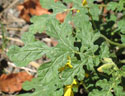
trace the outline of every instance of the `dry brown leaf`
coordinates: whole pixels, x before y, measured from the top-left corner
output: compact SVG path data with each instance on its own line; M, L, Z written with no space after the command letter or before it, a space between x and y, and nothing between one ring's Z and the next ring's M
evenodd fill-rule
M27 72L21 72L17 73L14 73L6 75L8 74L2 74L0 77L0 90L4 92L11 93L17 92L21 91L22 87L22 84L23 82L32 80L33 76L28 74Z
M52 46L56 46L58 43L59 42L53 39L52 40L51 42Z
M30 17L34 15L39 16L45 14L52 14L47 10L49 9L42 8L42 6L40 4L39 0L25 0L23 4L18 5L17 8L20 12L20 17L24 19L25 21L30 22Z
M24 19L26 22L30 22L30 20L31 16L35 15L38 16L46 14L50 14L52 13L47 10L49 9L42 8L42 6L40 4L39 0L25 0L23 4L18 5L17 8L20 12L20 17ZM62 23L64 20L66 16L67 12L63 12L65 13L60 13L56 15L57 20L58 20ZM59 1L60 0L55 0L55 2Z
M63 23L65 18L66 18L67 12L63 12L65 13L60 13L56 15L56 19L60 21L62 23Z
M56 2L60 0L54 0Z

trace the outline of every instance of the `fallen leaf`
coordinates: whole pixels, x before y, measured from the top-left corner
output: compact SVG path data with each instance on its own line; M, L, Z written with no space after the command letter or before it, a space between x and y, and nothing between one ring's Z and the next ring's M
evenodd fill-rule
M27 72L21 72L17 73L7 74L2 74L0 77L0 90L4 92L11 93L17 92L21 91L22 87L22 84L23 82L32 80L33 76L28 74Z
M54 0L56 2L60 0Z
M51 44L52 42L52 46L56 46L58 43L58 41L52 39Z
M19 4L17 7L17 8L20 12L20 15L18 15L26 21L26 22L30 22L30 19L33 15L38 16L46 14L52 14L52 12L49 12L48 9L42 8L42 6L40 4L39 0L25 0L23 4ZM57 20L58 20L62 23L64 20L67 14L67 12L62 12L64 13L60 13L56 15ZM55 0L55 2L59 1L60 0Z
M60 21L62 23L63 23L66 17L67 13L68 12L62 12L64 13L60 13L56 15L56 19Z
M30 22L30 17L34 15L39 16L45 14L52 14L47 10L49 9L42 8L42 6L40 4L39 0L25 0L23 4L19 4L17 7L17 9L20 11L20 15L18 15L26 21L26 22Z

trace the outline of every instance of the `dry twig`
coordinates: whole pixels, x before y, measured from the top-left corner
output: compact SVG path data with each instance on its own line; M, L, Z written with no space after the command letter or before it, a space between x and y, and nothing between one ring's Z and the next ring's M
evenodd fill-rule
M6 39L17 42L21 44L21 45L25 45L24 44L21 40L16 38L6 37ZM2 35L0 35L1 40L2 39Z
M0 13L0 16L1 18L2 14L15 5L19 0L14 0L11 4Z

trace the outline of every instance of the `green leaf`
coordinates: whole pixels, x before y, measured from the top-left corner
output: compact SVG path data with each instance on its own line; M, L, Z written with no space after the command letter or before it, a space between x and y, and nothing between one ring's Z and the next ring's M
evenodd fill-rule
M114 2L110 2L107 7L108 10L113 10L113 11L118 7L118 3Z
M55 3L52 5L53 10L53 14L61 13L67 11L68 10L67 7L61 2L59 1Z
M114 96L110 93L107 95L106 95L106 91L102 91L95 89L91 92L90 92L88 96L110 96Z
M70 19L69 16L71 16L71 13L69 13L66 18L63 24L60 24L60 22L58 20L54 19L48 22L47 25L48 25L46 29L48 35L52 37L53 37L58 40L58 39L60 40L64 39L62 40L66 40L64 38L68 36L72 35L72 29L71 24L70 26L67 22L71 21L68 19Z
M64 2L69 3L73 2L73 0L63 0Z
M77 65L73 67L75 67L73 71L73 72L77 72L75 73L79 81L80 79L80 81L83 80L85 77L85 72L83 68L83 62L81 63L75 64Z
M119 11L125 10L124 6L125 4L125 0L119 0L118 8L118 12Z
M23 47L21 48L20 48L16 46L14 46L10 47L8 52L7 55L9 56L10 60L14 62L17 66L25 66L30 62L35 60L41 58L41 56L47 53L51 53L52 49L51 51L52 48L49 48L45 43L39 42L35 42L27 44Z
M114 88L114 92L116 96L125 96L125 92L123 91L123 87L119 86L118 86Z
M55 38L55 39L59 39L58 34L57 36L57 32L60 33L61 31L61 29L59 27L59 21L58 21L55 19L50 21L46 24L49 26L46 27L47 35L48 35ZM55 26L56 26L56 27L55 28Z
M36 79L35 83L33 82L31 82L31 86L30 84L27 84L23 87L26 88L28 87L25 87L25 86L30 85L31 87L36 89L37 91L34 93L32 94L36 94L39 93L37 94L43 93L44 95L45 96L50 96L51 93L51 96L55 96L54 93L55 95L55 91L57 87L55 86L55 85L59 86L58 85L60 86L61 85L59 81L58 70L61 66L64 66L67 59L67 56L69 56L68 54L72 52L68 52L67 48L63 47L66 49L64 50L63 51L61 47L61 51L59 46L56 46L53 50L55 54L54 55L54 59L53 57L52 59L53 54L51 57L50 55L51 59L52 57L51 62L44 64L39 68L38 73L38 77ZM40 88L40 86L42 90L38 90ZM57 92L57 94L60 94L60 92ZM50 93L49 95L48 90ZM41 86L41 85L43 86L42 88ZM47 86L51 86L51 87L49 87ZM53 86L54 86L56 87L52 87ZM59 55L58 53L59 51ZM49 91L50 89L51 91ZM37 83L39 84L36 84ZM47 94L44 94L45 93Z
M77 80L83 80L85 76L85 72L83 68L83 62L73 62L70 64L74 67L72 69L68 68L63 71L62 74L61 79L63 83L64 81L64 85L68 85L71 84L75 76L79 79Z
M121 40L124 45L125 43L125 35L121 35Z
M122 68L122 76L125 77L125 65L123 65Z
M29 93L29 94L23 94L23 95L19 95L19 96L23 96L24 95L24 96L29 96L30 95L30 96L39 96L40 95L40 96L62 96L63 93L63 89L61 88L60 89L57 89L57 87L56 87L55 82L53 81L50 82L49 85L45 85L40 83L40 79L36 78L37 79L35 83L32 82L30 82L26 84L25 82L23 86L25 90L26 90L25 88L27 88L28 85L27 84L30 84L31 85L31 84L35 86L34 88L35 88L35 91L33 93ZM30 83L32 83L30 84Z
M96 84L96 86L98 86L104 89L105 90L109 90L110 89L110 85L113 83L107 81L106 79L102 79L104 80L99 80Z
M117 19L117 16L113 14L111 14L110 18L111 22L114 21L114 23ZM109 22L110 22L110 21L109 20Z
M76 15L72 17L74 18L72 18L75 25L76 29L78 32L81 31L86 31L87 30L91 32L92 31L92 27L90 22L89 21L89 17L85 14L88 12L86 8L82 8L81 10L80 8L80 12L75 14ZM81 29L82 28L84 29ZM90 29L89 30L89 28L90 28Z
M98 56L96 56L93 54L97 51L98 47L99 46L93 45L92 44L91 48L87 49L86 47L86 49L84 48L85 53L84 51L84 53L80 53L81 60L83 61L84 65L86 65L88 70L90 70L94 71L94 66L98 66L99 62L99 60ZM91 54L91 55L90 56L90 54Z
M33 42L35 42L36 41L33 33L32 35L30 32L27 32L23 33L23 34L21 38L22 41L26 44ZM29 35L29 33L30 33L30 34Z
M49 9L53 7L51 6L55 3L54 0L40 0L40 2L43 8L46 8Z
M39 70L38 71L38 77L33 79L31 82L28 82L24 83L23 88L27 90L27 89L34 88L35 88L35 92L30 96L39 96L37 95L42 94L42 96L54 96L58 94L62 95L63 94L63 90L62 89L58 90L56 89L58 89L57 85L59 84L58 69L61 64L67 59L66 57L67 53L65 54L63 54L58 57L52 62L46 63L40 66ZM30 88L29 86L30 84Z
M87 47L95 47L93 46L93 42L94 42L99 38L100 34L98 33L94 33L93 28L92 30L92 26L89 20L89 18L86 14L87 9L86 11L86 9L82 9L81 11L80 9L80 12L76 14L73 18L73 22L74 22L76 29L76 33L77 31L76 36L82 43L82 46L84 46L84 48Z
M107 81L106 79L101 80L97 81L96 86L99 86L101 89L102 87L101 92L105 92L105 95L102 96L113 96L112 92L114 89L115 93L116 94L118 94L115 96L123 96L119 93L121 91L123 91L121 86L119 86L119 84L121 81L119 79L119 74L117 74L116 78L111 77L113 78L109 78L111 79ZM118 89L119 91L118 93ZM121 95L118 95L119 94Z
M66 50L70 51L71 52L76 52L77 51L77 47L76 49L73 44L74 44L75 38L73 38L72 33L72 29L70 25L69 27L69 24L64 22L63 24L59 24L59 22L58 21L53 19L54 20L51 20L48 24L49 26L47 28L47 33L48 35L53 37L57 39L59 43L56 47L57 49L57 47L62 49L63 51L63 49Z
M101 96L113 96L113 94L111 92L112 86L112 82L108 82L105 78L104 80L99 80L96 84L96 86L98 86L102 88L103 89L99 92L105 92L105 94Z
M94 20L99 20L99 16L101 12L100 13L99 6L96 4L89 4L89 11L92 16Z
M62 73L61 78L61 82L63 82L63 85L68 85L72 83L75 75L73 71L73 69L67 68L69 69L65 69Z
M117 9L117 11L121 11L124 10L124 6L125 2L124 0L119 0L119 4L118 2L109 2L108 7L107 6L108 10L113 10L113 11Z
M125 33L125 26L124 28L125 24L124 21L125 23L125 18L121 19L118 23L118 27L121 31L124 35Z
M62 64L63 66L64 61L66 61L67 57L67 55L69 54L65 53L59 56L52 62L44 64L39 68L38 74L41 74L39 75L41 79L40 83L41 81L41 85L42 83L45 84L46 84L52 81L53 79L55 82L58 77L58 69L59 69Z
M51 20L52 20L53 16L51 15L44 15L40 16L35 16L31 18L31 22L34 23L30 26L29 31L31 34L34 34L38 32L40 33L44 31L45 31L45 30L47 26L47 22Z
M101 58L108 57L109 57L109 48L107 44L105 43L107 42L103 42L100 47L101 51L100 49L100 56Z

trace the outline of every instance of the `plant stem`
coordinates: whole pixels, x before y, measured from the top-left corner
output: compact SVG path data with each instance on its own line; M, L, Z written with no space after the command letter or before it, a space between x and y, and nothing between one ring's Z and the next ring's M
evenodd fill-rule
M120 44L113 41L112 41L102 34L101 35L102 39L103 38L109 43L113 45L117 46L121 48L125 48L125 44ZM92 16L90 12L89 13L89 8L88 11L90 17L92 21L93 26L94 26L95 31L97 31L97 28Z
M1 21L0 22L2 35L2 48L3 50L6 46L6 42L5 31L4 27Z
M89 93L89 91L86 86L84 82L82 80L81 83L83 86L86 92Z
M120 44L113 41L112 41L102 34L101 35L102 39L103 38L108 42L113 45L117 46L121 48L125 48L125 44Z
M92 23L94 27L95 30L97 30L97 28L92 16L89 10L89 7L88 9L88 13L92 21Z

